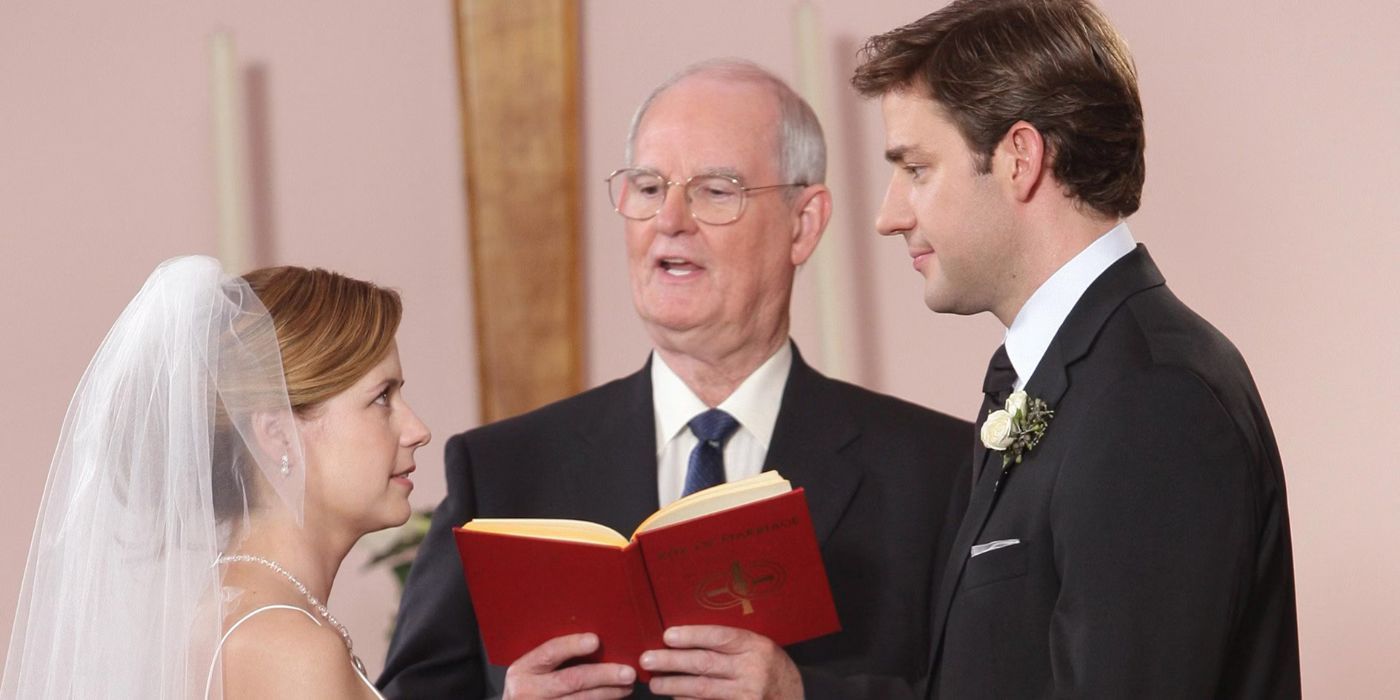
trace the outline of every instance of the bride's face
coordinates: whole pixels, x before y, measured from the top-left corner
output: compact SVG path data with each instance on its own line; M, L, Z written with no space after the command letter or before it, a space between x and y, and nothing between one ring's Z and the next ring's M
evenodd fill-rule
M360 534L400 524L412 515L408 497L414 486L410 477L415 468L414 455L416 449L428 443L431 434L402 396L403 376L396 344L383 360L350 388L323 403L310 419L298 422L307 462L306 502L309 523L314 516L321 524L334 527L342 524Z

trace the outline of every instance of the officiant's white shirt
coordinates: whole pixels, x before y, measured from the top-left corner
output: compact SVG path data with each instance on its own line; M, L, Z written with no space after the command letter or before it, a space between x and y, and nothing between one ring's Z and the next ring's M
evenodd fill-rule
M1137 246L1126 222L1120 222L1060 268L1035 291L1020 310L1007 331L1004 343L1010 360L1017 374L1015 390L1023 389L1035 371L1061 325L1087 289L1105 270Z
M723 451L727 482L758 475L762 470L773 433L787 379L792 365L792 350L789 342L784 342L776 352L742 382L736 390L717 407L727 412L738 421L739 427L727 442ZM664 361L659 353L652 352L651 374L656 433L659 505L664 506L679 498L683 491L690 453L699 442L688 426L689 421L709 408Z

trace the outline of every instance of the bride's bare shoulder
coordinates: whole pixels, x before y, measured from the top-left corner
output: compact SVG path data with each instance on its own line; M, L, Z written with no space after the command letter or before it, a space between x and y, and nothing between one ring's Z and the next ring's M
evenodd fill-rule
M233 617L233 623L242 620L226 640L221 655L224 699L282 697L315 698L352 698L361 695L364 689L353 669L347 649L340 635L323 621L318 622L301 608L275 607L260 610L248 617Z

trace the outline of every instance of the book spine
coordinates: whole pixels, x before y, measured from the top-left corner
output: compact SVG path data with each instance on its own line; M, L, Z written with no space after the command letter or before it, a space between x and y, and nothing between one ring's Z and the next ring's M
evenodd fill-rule
M635 541L625 549L624 563L627 579L631 586L631 599L634 603L638 625L638 637L644 649L665 649L663 638L664 629L655 594L641 549ZM645 683L650 680L650 674L639 666L639 659L633 659L632 664L638 673L638 682Z

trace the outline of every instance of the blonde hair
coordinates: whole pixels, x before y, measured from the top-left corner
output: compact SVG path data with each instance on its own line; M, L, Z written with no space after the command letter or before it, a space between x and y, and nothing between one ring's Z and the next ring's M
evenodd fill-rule
M310 269L292 266L261 268L243 276L273 318L291 407L296 414L304 417L330 398L346 390L378 364L390 352L402 315L402 304L398 292L320 268Z

